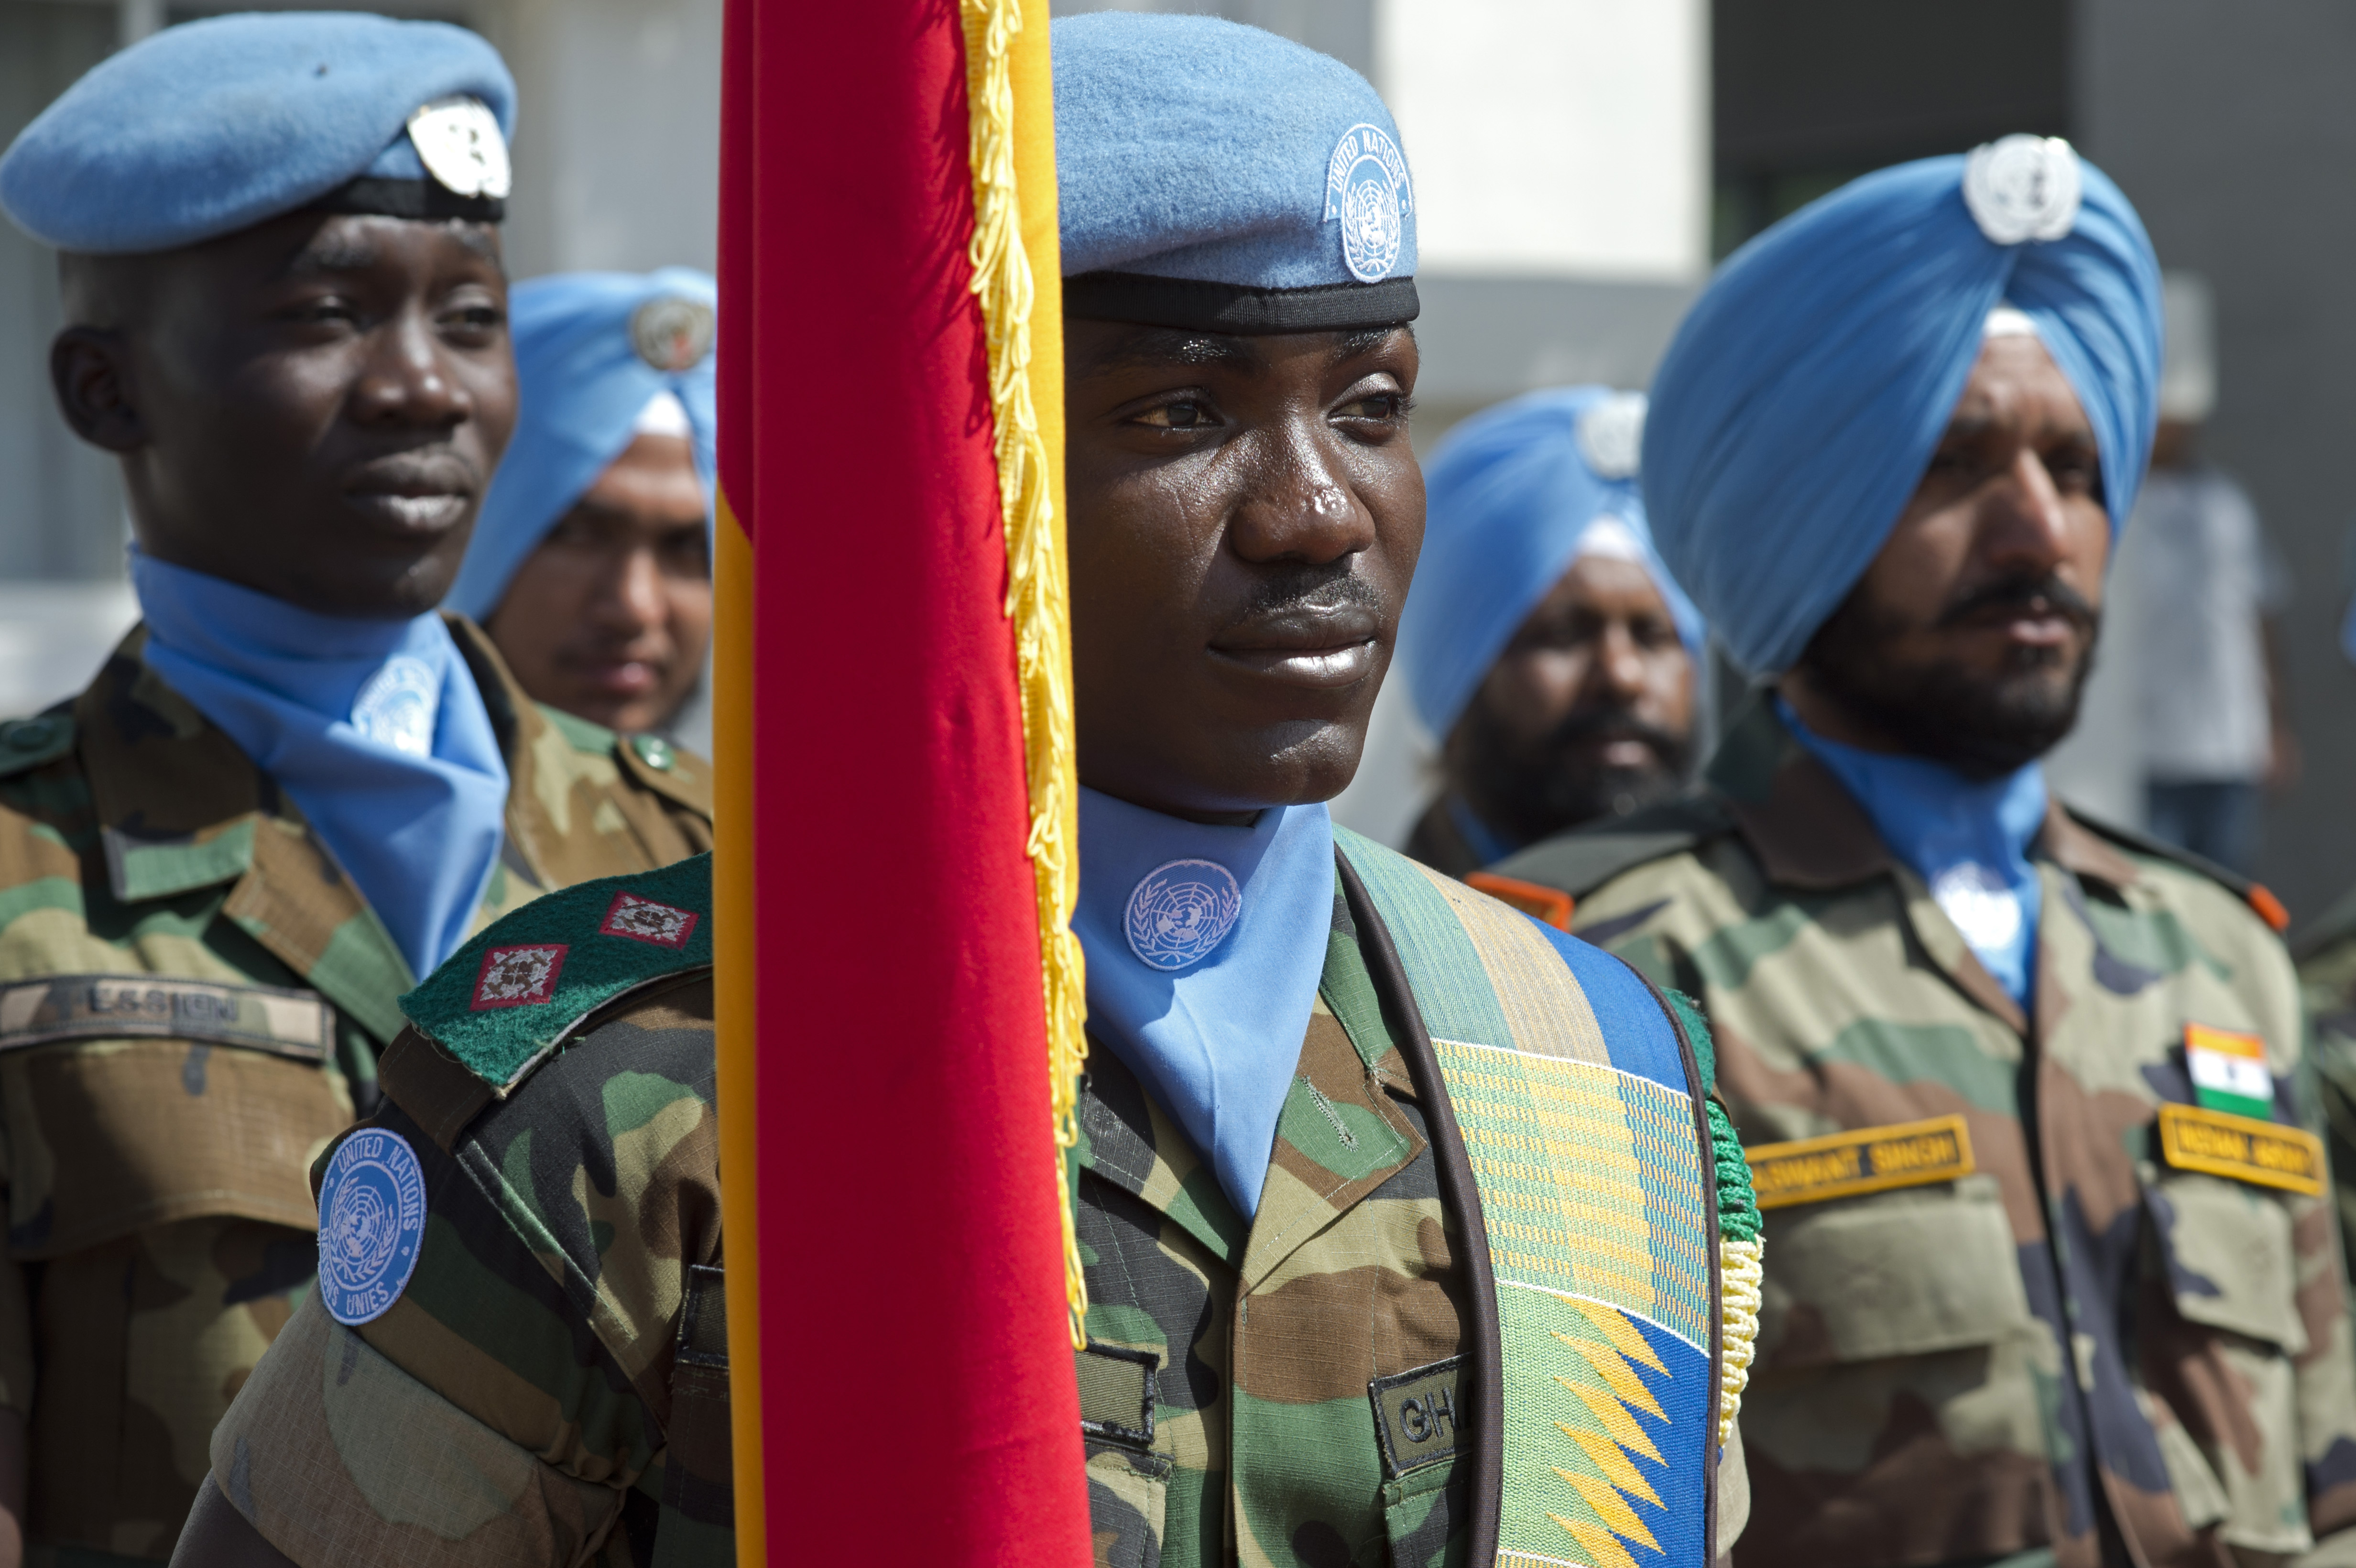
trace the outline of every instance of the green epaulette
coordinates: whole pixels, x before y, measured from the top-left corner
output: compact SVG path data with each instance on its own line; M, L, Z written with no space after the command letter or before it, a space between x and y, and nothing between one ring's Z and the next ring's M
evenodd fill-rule
M707 852L660 869L588 881L540 898L479 933L423 984L399 999L402 1010L417 1029L498 1093L504 1095L585 1019L631 991L712 963L710 856Z
M0 778L13 776L59 758L72 750L77 733L70 706L62 705L37 717L0 722Z
M1694 848L1733 828L1732 819L1712 797L1693 792L1621 817L1610 818L1565 832L1515 854L1490 869L1495 874L1560 890L1577 898L1583 897L1626 870Z

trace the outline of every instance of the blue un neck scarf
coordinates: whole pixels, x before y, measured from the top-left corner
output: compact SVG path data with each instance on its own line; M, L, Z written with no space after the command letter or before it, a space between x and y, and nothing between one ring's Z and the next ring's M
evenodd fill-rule
M500 854L509 776L480 693L446 626L435 613L401 622L323 616L213 577L165 563L134 549L130 570L149 635L143 657L157 675L232 739L299 806L317 837L380 919L417 979L428 975L465 941Z
M1331 819L1323 804L1268 809L1249 827L1209 826L1173 817L1084 788L1079 800L1081 889L1073 925L1085 949L1090 1031L1141 1079L1208 1159L1225 1194L1246 1221L1256 1214L1282 1107L1297 1069L1333 927L1335 871Z
M2027 852L2048 815L2048 791L2040 763L2032 762L2008 776L1975 782L1937 763L1909 755L1869 752L1824 738L1806 728L1779 695L1775 709L1795 738L1834 773L1861 805L1892 852L1918 873L1985 967L2025 1009L2029 1005L2041 901L2040 880Z

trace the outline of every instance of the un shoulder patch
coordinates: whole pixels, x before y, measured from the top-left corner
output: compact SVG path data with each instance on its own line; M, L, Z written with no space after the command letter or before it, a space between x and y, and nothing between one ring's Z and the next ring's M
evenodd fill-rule
M318 1287L326 1309L339 1323L354 1327L381 1317L400 1296L416 1268L425 1226L426 1207L422 1168L413 1149L398 1133L369 1127L348 1136L330 1159L321 1184L318 1201Z

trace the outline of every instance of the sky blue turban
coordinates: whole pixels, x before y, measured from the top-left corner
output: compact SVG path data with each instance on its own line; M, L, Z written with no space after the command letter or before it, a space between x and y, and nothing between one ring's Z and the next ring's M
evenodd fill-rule
M1643 453L1644 488L1658 548L1739 663L1754 674L1782 673L1863 574L1921 482L1979 353L1989 312L2001 302L2023 311L2076 394L2095 434L2114 534L2130 512L2148 458L2161 362L2161 278L2143 225L2115 185L2057 140L2010 136L1976 152L1903 164L1858 179L1771 228L1724 262L1681 326L1655 379Z
M180 248L326 201L323 210L498 220L511 180L506 142L514 123L515 83L497 51L477 33L452 25L348 13L275 12L232 15L169 27L95 66L24 129L0 162L0 204L21 228L46 245L84 253L138 253Z
M714 482L716 283L692 269L670 268L646 274L592 272L558 274L521 283L510 293L510 325L521 398L516 430L482 505L471 544L444 606L482 621L498 607L518 568L635 437L640 417L660 392L671 392L687 411L695 464L710 507Z
M1057 19L1051 26L1065 310L1075 316L1232 333L1343 330L1402 323L1416 315L1416 201L1393 118L1370 84L1340 61L1266 31L1212 16L1104 12Z
M1419 716L1433 737L1444 740L1524 620L1598 537L1598 523L1616 517L1625 531L1601 530L1609 539L1631 541L1665 600L1688 651L1699 657L1707 632L1702 617L1663 565L1652 543L1634 471L1644 413L1644 399L1595 385L1536 391L1486 410L1451 430L1425 465L1428 517L1423 549L1399 632L1398 655Z

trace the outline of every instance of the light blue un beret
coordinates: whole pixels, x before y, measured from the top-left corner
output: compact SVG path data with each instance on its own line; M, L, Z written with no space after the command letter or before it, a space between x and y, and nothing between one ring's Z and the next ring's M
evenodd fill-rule
M0 159L0 207L35 240L68 251L134 254L186 247L324 201L326 209L497 221L509 187L507 139L514 116L515 83L497 51L477 34L444 23L394 20L360 13L238 14L167 27L93 68L28 125Z
M1065 307L1073 316L1234 333L1342 330L1404 323L1416 315L1416 199L1393 118L1371 85L1340 61L1262 30L1210 16L1102 12L1055 20L1051 31Z
M1906 163L1858 178L1772 227L1726 261L1680 326L1653 385L1642 458L1644 496L1657 547L1740 665L1756 676L1786 670L1871 564L1921 482L1990 331L2032 330L2073 389L2096 437L2105 500L2115 533L2134 506L2155 429L2161 360L2161 276L2136 212L2115 185L2059 139L2013 135L1971 153Z
M681 406L708 507L714 487L716 283L707 273L670 267L648 274L594 272L558 274L520 283L510 291L509 325L520 390L518 424L482 504L470 546L444 606L480 621L498 608L518 569L595 480L629 446L655 399L668 390Z
M1650 574L1688 653L1700 658L1708 631L1698 613L1660 561L1651 541L1636 476L1646 400L1597 385L1535 391L1483 411L1448 432L1426 465L1428 519L1423 548L1398 633L1398 656L1419 716L1433 737L1445 740L1518 627L1579 558L1592 552L1632 558Z

